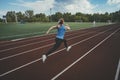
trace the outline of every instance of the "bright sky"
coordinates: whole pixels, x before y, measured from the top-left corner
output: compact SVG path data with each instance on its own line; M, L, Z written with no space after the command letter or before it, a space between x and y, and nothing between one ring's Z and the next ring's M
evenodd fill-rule
M50 14L50 7L52 10L51 12L54 13L59 11L62 12L69 12L73 13L73 14L77 12L88 13L97 13L114 12L120 10L120 0L0 0L0 18L2 18L2 16L6 14L7 11L14 11L19 12L19 11L23 12L27 10L33 10L35 14L38 13L44 13L48 15Z

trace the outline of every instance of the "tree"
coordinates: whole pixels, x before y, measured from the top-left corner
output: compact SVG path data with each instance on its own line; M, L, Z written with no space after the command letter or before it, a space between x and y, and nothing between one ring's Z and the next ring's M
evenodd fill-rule
M26 10L25 13L25 19L26 17L25 21L29 22L33 22L32 18L33 19L32 17L34 16L34 14L33 10Z
M71 13L67 13L69 12L65 13L64 12L63 17L66 22L70 22L71 21L70 16L71 18Z
M78 11L75 15L75 21L82 21L82 18L83 14L79 12Z
M46 16L44 13L39 13L41 14L37 14L35 15L36 21L47 22L49 21L49 18L47 17Z
M2 19L0 17L0 22L2 22Z
M16 13L18 20L19 21L24 20L25 19L25 15L20 12Z
M63 14L60 12L56 12L53 16L52 14L52 21L59 21L57 20L63 17Z
M118 11L117 11L113 13L112 14L112 20L115 22L120 22L120 10Z
M33 10L26 10L25 13L25 15L29 18L33 17L34 13Z
M8 11L6 15L7 21L10 22L15 22L16 21L15 16L15 11Z

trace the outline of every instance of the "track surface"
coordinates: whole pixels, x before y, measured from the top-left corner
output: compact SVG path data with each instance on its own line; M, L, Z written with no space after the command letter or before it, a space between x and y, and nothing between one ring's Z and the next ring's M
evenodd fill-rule
M41 57L43 53L53 46L54 42L55 35L53 34L37 37L26 39L15 41L0 42L0 80L120 80L120 77L118 64L120 56L120 25L116 24L101 27L97 27L86 29L79 30L67 32L65 37L67 40L68 44L72 46L72 48L68 53L62 44L60 48L49 56L46 61L45 63L42 63Z

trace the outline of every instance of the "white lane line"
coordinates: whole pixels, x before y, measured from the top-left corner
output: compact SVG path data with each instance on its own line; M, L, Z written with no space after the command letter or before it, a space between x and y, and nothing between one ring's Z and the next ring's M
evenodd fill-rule
M51 43L51 44L43 46L29 50L19 53L12 55L6 57L0 58L0 61L14 57L27 53L33 51L46 47L53 45L55 43ZM73 39L86 35L90 33L92 33L94 32L89 32L89 33L81 34L83 35L73 37L68 39L69 40ZM31 44L26 44L29 45ZM46 39L46 41L47 41L47 40ZM26 45L25 44L25 46L26 46Z
M114 80L119 80L118 77L119 79L120 69L120 57L119 60L118 65L116 73L115 78Z
M42 43L47 41L54 40L54 38L50 38L52 39L43 40L45 41L40 41L28 44L26 44L19 46L6 49L2 50L0 50L0 52L4 52L10 50L19 48L32 45L35 44ZM72 34L66 35L66 37L69 36L77 34L78 34L80 33L76 33Z
M20 38L18 39L14 39L10 41L17 41L22 40L27 38Z
M41 31L43 32L36 32L24 34L14 35L8 36L4 36L0 37L0 39L11 38L21 36L32 35L36 34L45 33L45 31Z
M53 45L55 43L51 43L51 44L40 47L26 51L16 54L2 58L1 57L0 61L14 57L27 53L40 49L46 47Z
M26 64L19 67L13 69L2 74L0 74L0 77L4 76L13 72L20 69L30 65L42 59L43 58L38 58L40 59L37 59ZM74 44L71 46L74 46L81 43L88 40L97 36L110 30L111 30L111 28L102 32L97 33L99 34L95 34L95 35L90 37L86 39L76 43L75 45ZM48 56L50 56L53 55L66 49L67 48L64 48L59 50L55 52L54 52Z
M118 29L112 33L107 37L104 39L91 49L78 59L66 68L63 70L58 74L51 79L51 80L55 80L56 79L65 72L73 66L78 62L88 55L88 54L94 50L107 40L119 30L120 30L120 28Z
M42 41L32 43L23 45L16 47L6 49L2 50L0 50L0 52L5 52L6 51L15 49L27 46L40 43L48 41L53 39L54 38L50 39L49 39Z
M23 39L20 41L14 41L14 43L8 43L0 46L5 46L12 45L18 43L31 41L35 40L36 38L32 37L28 37L30 38L24 38L28 40L23 40ZM43 36L43 38L48 37L48 35L53 36L55 34L50 34L46 35L47 34L39 36L39 38L36 39L39 39ZM10 40L9 42L11 42ZM12 42L13 42L13 41L12 40Z

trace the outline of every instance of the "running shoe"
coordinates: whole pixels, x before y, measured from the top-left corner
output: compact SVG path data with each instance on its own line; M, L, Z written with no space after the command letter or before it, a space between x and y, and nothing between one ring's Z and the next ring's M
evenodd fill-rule
M73 46L68 46L66 50L69 51L72 47Z
M43 64L47 58L47 56L46 55L42 55L42 58Z

